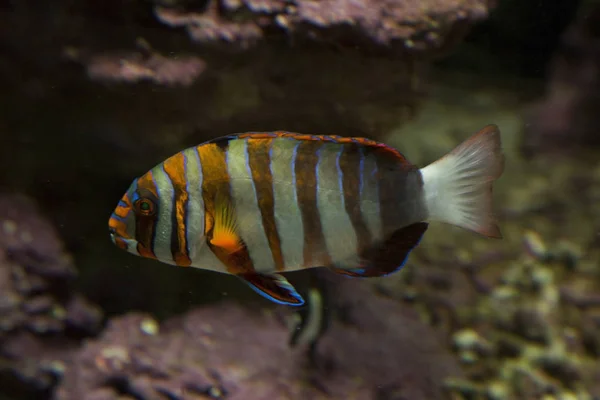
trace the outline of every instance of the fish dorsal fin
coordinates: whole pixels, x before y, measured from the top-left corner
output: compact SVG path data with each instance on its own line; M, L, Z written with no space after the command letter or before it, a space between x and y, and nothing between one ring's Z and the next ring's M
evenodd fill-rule
M428 223L423 222L419 222L397 230L386 239L365 251L361 255L360 265L355 267L348 265L339 265L332 268L335 272L346 275L357 277L379 277L388 275L401 269L404 265L411 251L417 246L428 227Z
M283 131L275 131L271 132L250 132L231 135L214 140L250 139L288 138L301 141L318 141L342 144L353 144L370 148L380 153L394 158L404 164L412 164L398 150L386 144L362 137L346 137L335 135L315 135L305 134Z
M302 306L304 303L304 299L289 282L286 278L278 274L245 273L237 275L242 279L255 291L271 301L281 304L295 306Z

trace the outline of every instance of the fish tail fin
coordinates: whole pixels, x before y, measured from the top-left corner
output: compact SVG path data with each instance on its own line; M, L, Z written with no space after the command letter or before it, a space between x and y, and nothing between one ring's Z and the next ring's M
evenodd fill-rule
M504 158L501 147L500 131L496 125L488 125L472 136L440 159L420 170L423 178L424 192L425 199L430 219L446 222L478 233L488 237L501 238L501 234L492 212L492 190L493 182L502 174L504 166Z

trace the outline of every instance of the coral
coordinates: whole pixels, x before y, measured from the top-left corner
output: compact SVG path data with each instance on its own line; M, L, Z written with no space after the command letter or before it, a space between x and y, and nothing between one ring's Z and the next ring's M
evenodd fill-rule
M55 230L43 216L32 201L22 196L2 194L0 198L0 315L0 378L14 376L19 378L6 385L6 391L42 393L52 388L64 365L60 361L79 343L76 338L97 333L101 329L102 312L79 295L68 290L69 284L76 275L72 260L65 252Z
M231 303L199 308L158 325L150 316L132 313L112 320L99 339L87 342L69 363L57 393L58 400L84 399L116 399L126 396L142 399L245 399L392 399L409 398L413 400L443 398L442 381L449 376L460 377L461 373L455 361L441 345L431 329L419 321L416 315L396 302L374 294L368 286L339 277L332 283L334 306L341 313L319 343L312 363L302 348L292 349L287 345L289 332L277 313L245 308Z

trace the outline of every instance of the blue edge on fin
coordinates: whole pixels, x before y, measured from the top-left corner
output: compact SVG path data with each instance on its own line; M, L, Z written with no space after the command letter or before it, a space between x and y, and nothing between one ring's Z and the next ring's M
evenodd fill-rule
M387 274L378 275L378 277L385 277L395 273L402 269L405 265L409 257L411 252L421 243L422 239L422 236L415 244L410 251L407 252L406 256L402 262L397 267L397 268L392 271L387 273ZM355 269L350 269L349 271L357 275L364 275L366 272L366 268L353 268ZM352 275L348 277L352 278Z
M257 293L265 298L278 304L292 306L296 307L303 306L305 302L302 296L288 283L285 286L279 285L281 287L285 287L290 294L300 302L296 303L292 303L281 300L274 297L270 295L253 284L249 282L244 280L248 285L251 288Z
M392 271L385 274L377 275L377 277L385 277L393 274L397 272L404 267L408 259L408 254L407 256L397 268ZM349 269L349 271L357 275L365 275L366 271L366 268L355 268L353 269ZM348 277L352 278L352 275Z

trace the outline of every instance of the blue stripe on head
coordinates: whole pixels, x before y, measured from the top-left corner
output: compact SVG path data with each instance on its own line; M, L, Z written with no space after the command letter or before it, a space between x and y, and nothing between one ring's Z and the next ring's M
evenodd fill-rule
M120 216L115 213L113 213L112 215L112 219L113 218L118 221L125 223L126 223L126 218Z
M139 201L140 196L139 196L137 183L139 178L136 178L133 183L131 187L131 191L132 191L131 195L131 199L132 203L135 203L138 199Z

